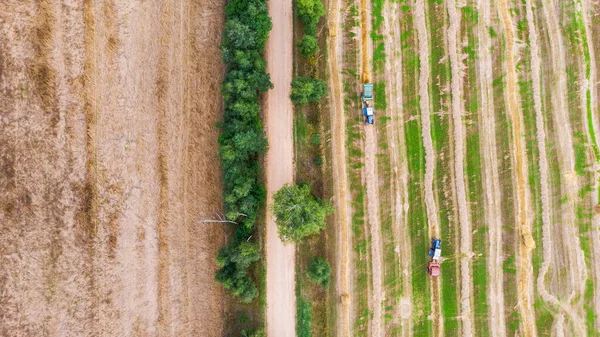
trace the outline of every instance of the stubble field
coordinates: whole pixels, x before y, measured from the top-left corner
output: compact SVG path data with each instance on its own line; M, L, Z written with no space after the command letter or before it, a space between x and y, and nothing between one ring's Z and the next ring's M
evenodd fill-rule
M598 40L598 4L590 1L489 1L419 0L409 1L359 0L331 0L328 5L330 96L333 193L337 234L336 293L338 297L336 334L342 336L515 336L596 336L600 330L599 281L595 258L600 254L598 224L598 121L596 55ZM360 85L374 82L376 118L375 126L364 126L360 108ZM442 277L431 279L425 271L431 237L443 239Z
M223 331L224 292L214 281L216 251L224 242L224 227L217 223L202 223L203 219L217 219L222 208L216 122L221 119L220 87L223 70L219 47L223 23L224 1L3 1L0 5L0 223L0 336L79 336L222 335Z

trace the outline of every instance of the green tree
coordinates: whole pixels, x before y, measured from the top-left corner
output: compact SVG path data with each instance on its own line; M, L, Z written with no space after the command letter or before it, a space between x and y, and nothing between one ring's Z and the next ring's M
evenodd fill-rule
M292 89L290 97L292 101L295 105L304 105L310 102L318 102L322 97L326 96L327 92L326 84L321 80L308 77L297 77L291 82Z
M302 40L298 43L298 47L302 55L307 58L312 56L319 50L318 43L317 39L313 36L306 34L305 33Z
M215 278L218 282L222 283L225 288L231 291L233 295L238 297L244 303L248 303L258 296L258 289L250 278L246 275L248 266L260 258L258 244L251 242L244 241L239 243L233 243L221 249L217 257L217 263L220 268L216 273Z
M324 258L320 257L313 257L310 262L308 268L307 273L311 281L321 284L327 290L330 279L331 271L331 267Z
M317 233L325 227L325 217L333 212L333 208L330 203L319 199L310 193L310 185L305 184L301 185L286 185L279 190L274 196L274 202L273 209L277 225L280 238L285 242L299 242L306 237Z
M315 35L316 31L316 26L321 16L325 15L325 10L321 1L322 0L296 0L296 3L298 16L305 26L305 32L310 35Z
M255 43L252 49L262 50L264 47L268 38L268 34L272 27L272 23L270 18L268 15L268 11L265 0L229 0L225 10L227 21L238 20L249 28L255 35L255 39L251 42Z

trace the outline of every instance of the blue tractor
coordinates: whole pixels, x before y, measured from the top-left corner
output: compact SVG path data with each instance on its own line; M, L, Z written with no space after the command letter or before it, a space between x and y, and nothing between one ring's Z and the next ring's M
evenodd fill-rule
M432 257L432 260L437 261L441 256L441 240L439 239L432 238L431 243L431 247L429 251L429 256Z
M363 107L363 114L365 118L365 123L368 124L374 124L374 108L367 105Z
M365 124L374 124L374 108L368 104L373 101L373 84L368 83L363 85L363 90L361 94L361 98L363 105L363 115L365 119Z

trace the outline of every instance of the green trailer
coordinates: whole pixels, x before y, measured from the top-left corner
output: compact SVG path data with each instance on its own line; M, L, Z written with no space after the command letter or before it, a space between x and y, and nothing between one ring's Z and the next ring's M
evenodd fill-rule
M363 84L363 89L361 94L361 98L363 102L373 101L373 84L369 83L366 84Z

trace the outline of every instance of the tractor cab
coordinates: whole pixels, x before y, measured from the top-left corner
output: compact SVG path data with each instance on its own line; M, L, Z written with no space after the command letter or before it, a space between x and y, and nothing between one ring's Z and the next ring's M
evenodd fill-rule
M431 241L431 247L429 251L429 256L432 257L432 260L435 261L439 260L441 256L441 240L433 238Z
M365 123L368 124L374 124L374 108L367 105L364 107L363 108L363 114L365 118Z

